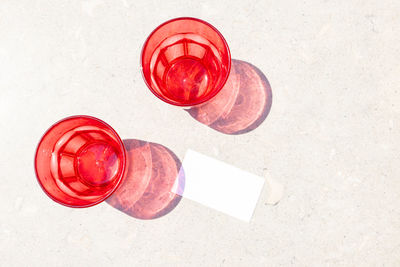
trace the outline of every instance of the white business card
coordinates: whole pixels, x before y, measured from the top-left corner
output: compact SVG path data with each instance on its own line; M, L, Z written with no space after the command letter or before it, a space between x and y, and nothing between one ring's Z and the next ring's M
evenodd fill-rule
M173 192L204 205L242 220L249 222L252 216L264 184L265 179L218 160L191 150L188 150L182 163L182 168L184 172L184 188L175 186Z

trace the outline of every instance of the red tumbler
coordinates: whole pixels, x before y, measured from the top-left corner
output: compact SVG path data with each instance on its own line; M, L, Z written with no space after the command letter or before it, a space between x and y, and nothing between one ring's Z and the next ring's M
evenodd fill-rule
M55 201L66 206L77 208L88 207L100 203L113 193L120 183L125 173L126 159L126 152L123 143L117 133L106 123L96 118L88 116L74 116L63 119L51 126L43 136L37 147L35 158L35 169L37 178L42 188L49 197Z
M230 52L227 44L224 38L218 30L208 23L199 19L185 17L170 20L157 27L150 35L143 46L141 58L142 69L145 82L152 92L159 98L168 103L179 106L193 106L205 102L215 96L223 87L229 75L231 64Z

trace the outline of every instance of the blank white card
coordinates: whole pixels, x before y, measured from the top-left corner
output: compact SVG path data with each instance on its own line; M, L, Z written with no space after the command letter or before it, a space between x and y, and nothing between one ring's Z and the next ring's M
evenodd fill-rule
M188 150L183 161L181 171L183 170L184 174L184 187L174 186L174 192L182 196L242 220L249 222L252 216L264 183L264 179L233 166L191 150Z

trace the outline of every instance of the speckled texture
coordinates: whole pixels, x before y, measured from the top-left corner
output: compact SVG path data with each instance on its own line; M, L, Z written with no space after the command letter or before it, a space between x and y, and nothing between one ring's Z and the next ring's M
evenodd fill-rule
M400 137L400 2L395 0L379 1L362 0L342 1L146 1L142 0L102 1L25 1L1 0L0 5L0 117L1 176L0 191L0 266L227 266L400 266L400 163L399 159ZM162 218L148 221L132 218L105 203L86 209L70 209L52 202L41 190L36 181L33 168L33 156L36 145L44 131L55 121L72 114L87 114L101 118L113 126L123 139L134 138L162 144L170 149L182 160L186 150L190 148L261 176L269 175L285 186L285 195L277 206L266 205L268 188L264 189L251 223L245 223L185 199L171 212ZM220 30L229 43L233 58L250 62L263 72L271 84L273 101L269 116L256 130L243 135L231 136L220 133L198 122L181 109L167 105L152 95L143 82L139 67L141 45L151 30L164 21L177 16L195 16L210 22Z

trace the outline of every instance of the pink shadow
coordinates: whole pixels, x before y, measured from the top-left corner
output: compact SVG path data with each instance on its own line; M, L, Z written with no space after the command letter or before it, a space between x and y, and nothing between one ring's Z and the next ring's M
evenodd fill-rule
M154 219L165 215L174 209L181 199L180 195L171 192L174 185L179 188L176 192L182 192L184 187L184 177L183 170L180 174L181 163L174 153L167 148L159 144L133 139L123 140L127 153L127 173L119 188L105 201L110 205L119 210L133 217L140 219Z
M204 104L188 109L189 114L198 121L220 132L233 135L246 133L255 129L266 119L270 111L272 103L272 93L270 85L266 77L259 69L248 62L232 59L232 65L230 74L225 85L216 96Z

